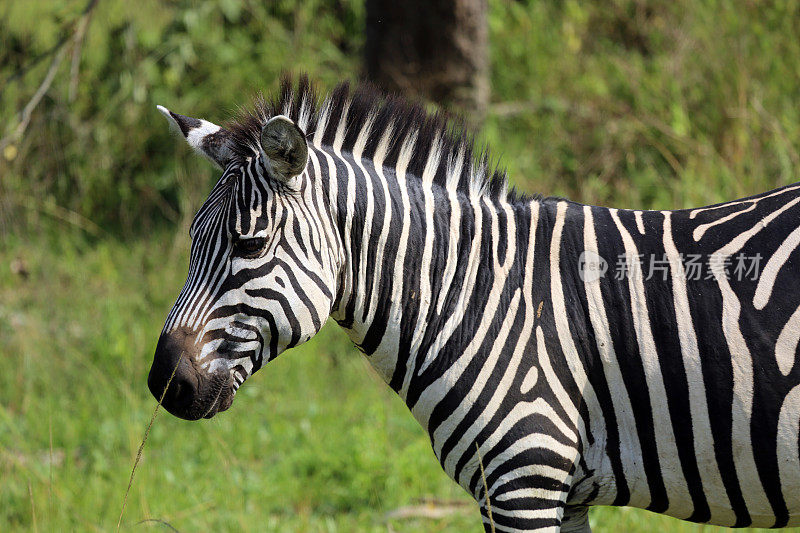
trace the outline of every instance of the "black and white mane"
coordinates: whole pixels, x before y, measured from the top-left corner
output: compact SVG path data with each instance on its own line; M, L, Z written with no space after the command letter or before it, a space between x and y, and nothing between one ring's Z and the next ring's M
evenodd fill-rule
M489 151L476 143L474 135L461 118L438 111L430 113L419 103L413 103L396 95L385 95L369 83L360 83L353 90L348 82L341 83L321 100L313 84L305 74L295 83L289 75L282 78L279 91L270 100L261 95L257 96L251 109L242 109L238 118L226 125L234 140L232 151L243 160L257 154L262 127L272 116L283 115L289 117L304 131L311 144L318 148L332 144L338 132L344 133L342 151L353 151L363 128L369 124L370 134L363 150L364 158L371 159L385 132L390 129L389 149L383 163L390 168L395 165L405 142L413 141L413 148L407 171L414 176L421 176L431 151L439 150L438 159L448 164L438 166L433 182L445 188L471 194L479 193L494 198L515 201L528 199L509 186L505 170L496 164Z

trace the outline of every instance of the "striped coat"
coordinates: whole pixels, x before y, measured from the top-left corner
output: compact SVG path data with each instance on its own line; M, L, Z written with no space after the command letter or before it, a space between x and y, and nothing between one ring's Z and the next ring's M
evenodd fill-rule
M161 334L148 381L153 394L160 398L174 369L176 377L164 396L164 406L175 415L197 420L228 408L242 382L279 353L312 337L329 316L339 324L430 435L433 450L446 472L478 501L488 531L588 530L587 510L590 505L632 505L694 521L736 526L800 524L800 369L795 363L800 335L800 222L800 186L794 185L751 198L691 211L632 211L580 205L566 200L517 196L453 123L396 99L341 85L320 104L306 78L296 86L286 81L280 94L225 128L160 109L190 144L224 171L193 223L190 274Z

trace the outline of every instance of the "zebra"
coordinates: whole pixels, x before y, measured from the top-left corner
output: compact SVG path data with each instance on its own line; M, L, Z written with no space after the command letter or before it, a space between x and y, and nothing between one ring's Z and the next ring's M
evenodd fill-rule
M265 363L314 336L329 317L336 321L424 428L443 470L478 502L486 531L589 531L588 508L593 505L635 506L686 520L730 526L782 527L800 524L800 365L796 365L800 335L800 183L759 195L697 209L666 211L623 210L516 193L486 151L478 149L462 123L362 85L341 84L321 99L307 76L284 80L272 99L258 98L254 106L225 127L158 108L192 148L223 171L192 223L189 274L158 340L147 385L170 413L193 421L229 409L239 386Z

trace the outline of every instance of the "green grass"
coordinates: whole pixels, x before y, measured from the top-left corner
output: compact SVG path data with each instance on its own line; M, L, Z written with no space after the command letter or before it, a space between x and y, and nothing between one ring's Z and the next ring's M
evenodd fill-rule
M0 249L0 335L3 339L0 384L0 530L54 529L107 530L116 524L133 458L155 404L145 384L158 332L185 273L185 239L160 234L145 242L73 244L68 235L51 242L7 242ZM423 497L466 500L466 495L443 474L422 431L399 400L371 372L368 365L337 330L328 326L314 341L281 357L242 388L231 411L204 423L187 423L162 412L155 422L133 485L124 522L129 527L148 517L165 520L181 530L230 530L317 531L386 530L385 513ZM476 524L476 513L436 522L443 528L465 530ZM31 271L27 280L11 273L8 266L12 259L22 259ZM405 531L427 531L430 523L405 520L394 528Z
M182 531L482 531L476 505L441 471L426 436L401 401L383 384L335 325L329 325L310 342L281 356L245 383L231 409L209 421L189 423L162 412L156 420L136 474L123 523L125 530L167 527L151 520L163 520ZM8 239L0 245L0 361L0 530L109 530L115 527L134 457L155 404L145 385L154 346L165 316L183 280L186 258L184 234L158 233L145 240L89 242L65 229L58 238ZM594 531L718 531L637 510L600 508L591 511ZM465 502L459 513L440 519L387 519L390 512L423 499ZM9 264L19 259L27 266L28 278L12 273Z

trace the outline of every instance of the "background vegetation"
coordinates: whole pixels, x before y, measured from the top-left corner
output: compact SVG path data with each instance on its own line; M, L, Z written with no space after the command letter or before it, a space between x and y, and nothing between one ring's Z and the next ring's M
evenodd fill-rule
M272 91L281 70L307 70L324 88L359 76L364 11L361 0L248 0L100 1L89 19L81 19L85 1L33 0L0 4L0 460L0 530L110 530L116 523L133 458L154 404L144 384L159 330L186 273L189 222L216 175L171 137L154 104L222 123L257 90ZM658 209L696 206L759 192L800 178L800 5L796 2L614 0L609 2L491 0L490 21L492 102L480 137L498 154L519 189L605 205ZM124 529L165 528L164 520L179 530L366 531L481 531L474 507L439 468L423 431L335 327L329 326L312 342L278 359L243 388L231 412L195 425L162 415L156 421L135 481L123 524ZM591 511L594 531L713 530L634 510L602 508ZM455 513L441 518L397 518L396 509L418 504L421 498L455 503ZM24 110L59 55L47 52L63 40L66 44L49 88L20 136L15 135Z

